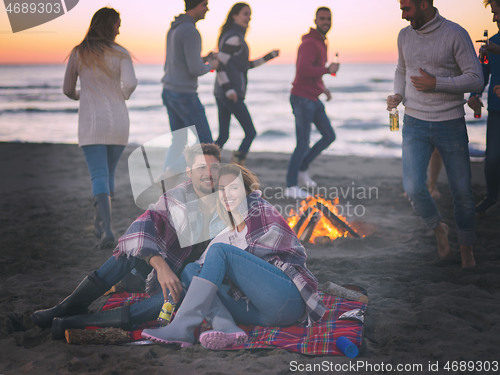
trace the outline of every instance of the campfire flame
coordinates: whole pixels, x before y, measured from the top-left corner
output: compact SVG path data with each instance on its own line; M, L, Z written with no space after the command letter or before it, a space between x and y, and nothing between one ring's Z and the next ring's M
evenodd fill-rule
M306 240L310 243L316 243L319 239L327 240L328 242L340 237L346 237L355 235L358 236L349 226L347 220L344 216L340 215L336 206L339 204L339 199L335 198L333 201L329 201L320 196L315 196L302 201L298 213L292 209L287 221L291 228L296 232L299 239ZM328 218L324 214L321 209L321 204L339 219L343 221L344 225L336 225ZM315 225L310 221L317 221ZM312 231L310 235L305 231ZM315 228L310 228L312 224Z

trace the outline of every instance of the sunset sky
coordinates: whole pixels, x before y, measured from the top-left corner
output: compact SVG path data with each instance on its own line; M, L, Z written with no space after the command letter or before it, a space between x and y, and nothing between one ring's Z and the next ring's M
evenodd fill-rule
M333 13L333 25L328 35L330 60L338 50L341 62L395 62L397 58L397 35L400 29L408 25L408 21L402 20L398 0L310 0L306 1L292 0L253 0L248 2L252 9L252 18L247 36L252 58L257 58L273 49L280 49L282 55L273 63L293 63L300 38L313 24L315 9L320 6L329 6ZM117 41L129 50L135 58L135 63L163 63L165 55L165 35L174 16L184 11L184 2L180 0L81 0L74 9L54 20L26 31L12 33L5 7L0 3L0 64L63 63L71 48L82 40L94 12L104 6L113 7L120 12L123 21ZM489 8L484 8L481 0L435 0L434 4L443 16L462 25L469 33L474 41L482 37L484 29L488 29L490 37L498 32ZM206 19L196 23L203 39L203 54L215 49L218 31L235 0L210 0ZM476 50L480 44L475 43Z

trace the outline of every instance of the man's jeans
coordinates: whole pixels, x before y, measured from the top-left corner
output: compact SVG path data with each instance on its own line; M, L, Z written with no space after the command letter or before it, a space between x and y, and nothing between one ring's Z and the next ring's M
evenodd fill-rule
M189 263L182 272L181 279L184 284L189 285L194 275L211 281L219 287L218 295L237 323L244 324L266 326L285 326L294 324L305 315L305 304L296 286L286 274L275 266L256 256L231 245L222 243L215 243L209 249L203 267L197 263ZM231 290L227 280L237 287L247 298L236 301L227 293Z
M486 141L486 152L485 165L484 169L487 189L487 197L493 200L497 200L500 192L500 111L488 111Z
M197 93L181 93L163 89L162 96L163 102L167 109L171 130L173 131L194 125L198 134L200 143L213 143L213 139L206 116L204 108L199 99Z
M417 214L422 217L428 227L435 228L442 219L433 199L427 189L427 170L430 158L434 148L437 148L442 158L446 171L453 199L455 221L458 229L458 245L475 245L475 212L474 201L471 186L471 174L467 130L464 118L439 122L424 121L405 115L404 117L402 154L403 174L403 180L404 188Z
M141 259L132 256L128 257L123 255L118 257L112 256L96 271L97 277L110 288L121 280L134 269L140 275L145 279L152 269L146 262ZM156 319L160 311L164 301L163 293L161 291L153 295L148 298L136 303L130 305L130 317L132 322L137 324Z
M296 136L297 145L291 157L288 168L287 177L287 187L298 186L298 172L307 170L311 162L325 149L335 140L335 134L330 122L325 112L325 108L323 104L320 100L315 101L302 97L291 95L290 100L295 118ZM311 149L309 147L311 128L312 122L323 136Z

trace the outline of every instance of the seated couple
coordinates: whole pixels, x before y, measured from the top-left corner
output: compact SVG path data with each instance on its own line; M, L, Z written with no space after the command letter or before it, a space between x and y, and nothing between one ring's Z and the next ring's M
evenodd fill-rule
M186 152L188 181L170 190L133 223L121 238L114 254L96 271L86 277L70 296L51 309L35 311L32 316L34 322L41 327L52 327L53 338L63 338L65 329L89 326L107 326L129 328L133 325L156 319L169 292L175 301L179 303L183 291L181 281L189 287L173 320L167 327L143 330L143 337L162 343L176 343L186 347L194 343L194 330L205 318L213 328L199 336L203 347L216 350L247 340L246 333L237 327L236 323L265 326L286 326L306 321L310 324L321 319L326 310L317 293L317 281L307 267L305 250L295 234L274 207L261 197L256 177L248 170L237 165L220 166L220 150L214 144L204 144ZM93 314L82 314L93 301L134 270L144 275L148 274L147 289L150 297L132 305ZM207 246L206 238L214 238Z

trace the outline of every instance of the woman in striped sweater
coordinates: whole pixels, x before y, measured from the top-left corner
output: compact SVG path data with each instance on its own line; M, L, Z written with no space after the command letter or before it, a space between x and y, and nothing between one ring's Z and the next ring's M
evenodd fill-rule
M232 162L243 165L251 144L256 135L256 131L250 115L244 101L247 87L247 71L263 64L279 55L279 50L273 50L258 60L249 61L249 48L245 40L245 36L251 17L251 9L247 3L236 3L231 9L224 24L221 28L218 43L219 52L218 57L219 62L214 92L217 104L219 117L219 135L216 143L221 149L228 140L231 115L235 116L245 132L245 136L238 150L233 152Z

